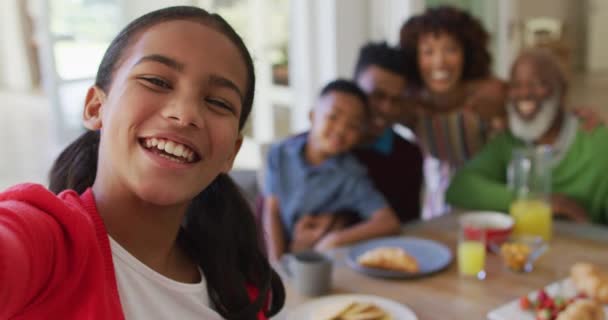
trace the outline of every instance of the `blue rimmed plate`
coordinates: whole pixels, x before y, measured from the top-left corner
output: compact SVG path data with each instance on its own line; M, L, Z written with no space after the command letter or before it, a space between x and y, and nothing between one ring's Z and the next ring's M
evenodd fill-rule
M391 237L371 240L354 246L349 249L346 256L346 262L352 268L364 274L374 277L394 279L401 279L416 278L430 275L445 269L454 258L449 248L442 244L435 241L412 237ZM419 272L412 273L365 267L358 263L358 257L370 250L375 249L379 247L398 247L404 249L418 261L419 267Z

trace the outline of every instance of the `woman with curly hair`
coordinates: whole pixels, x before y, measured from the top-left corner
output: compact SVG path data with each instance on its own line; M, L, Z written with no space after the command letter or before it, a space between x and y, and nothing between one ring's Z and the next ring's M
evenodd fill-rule
M490 70L491 56L487 48L489 36L479 21L466 12L452 7L441 6L428 9L425 13L410 18L402 27L400 43L405 57L408 88L407 96L409 101L418 106L415 127L422 144L428 153L453 167L459 167L483 146L492 127L499 127L503 116L506 87L502 81L492 76Z
M400 44L405 60L405 74L408 84L404 106L400 111L400 121L414 129L421 145L427 155L440 160L427 162L425 166L425 176L428 181L423 216L436 215L446 210L443 197L453 172L471 158L483 147L491 132L504 126L504 105L506 90L505 83L491 75L490 67L492 59L487 47L489 35L478 20L463 10L447 6L428 8L424 13L412 17L403 24L400 34Z

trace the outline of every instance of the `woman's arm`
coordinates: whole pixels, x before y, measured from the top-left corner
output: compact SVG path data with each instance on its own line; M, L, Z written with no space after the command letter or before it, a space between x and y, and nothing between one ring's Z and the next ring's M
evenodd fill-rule
M507 84L503 81L494 77L472 81L467 84L467 93L464 102L464 108L474 112L490 123L496 119L505 118L506 114L506 109L505 107L507 95Z

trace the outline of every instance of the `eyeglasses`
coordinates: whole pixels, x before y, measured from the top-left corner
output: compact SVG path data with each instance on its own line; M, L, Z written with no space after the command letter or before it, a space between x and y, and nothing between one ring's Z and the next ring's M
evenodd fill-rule
M400 95L396 96L392 96L382 91L373 91L369 96L370 101L373 103L381 103L387 101L389 101L390 104L394 106L398 106L402 104L404 100L402 96Z

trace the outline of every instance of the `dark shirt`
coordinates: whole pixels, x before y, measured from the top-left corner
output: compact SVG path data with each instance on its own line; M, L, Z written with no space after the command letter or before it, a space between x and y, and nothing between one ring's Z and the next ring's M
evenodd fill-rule
M420 201L423 178L423 158L421 150L418 146L395 133L391 128L371 146L357 148L354 153L361 163L367 168L368 174L376 187L384 196L390 205L395 211L402 223L420 219L421 211Z

